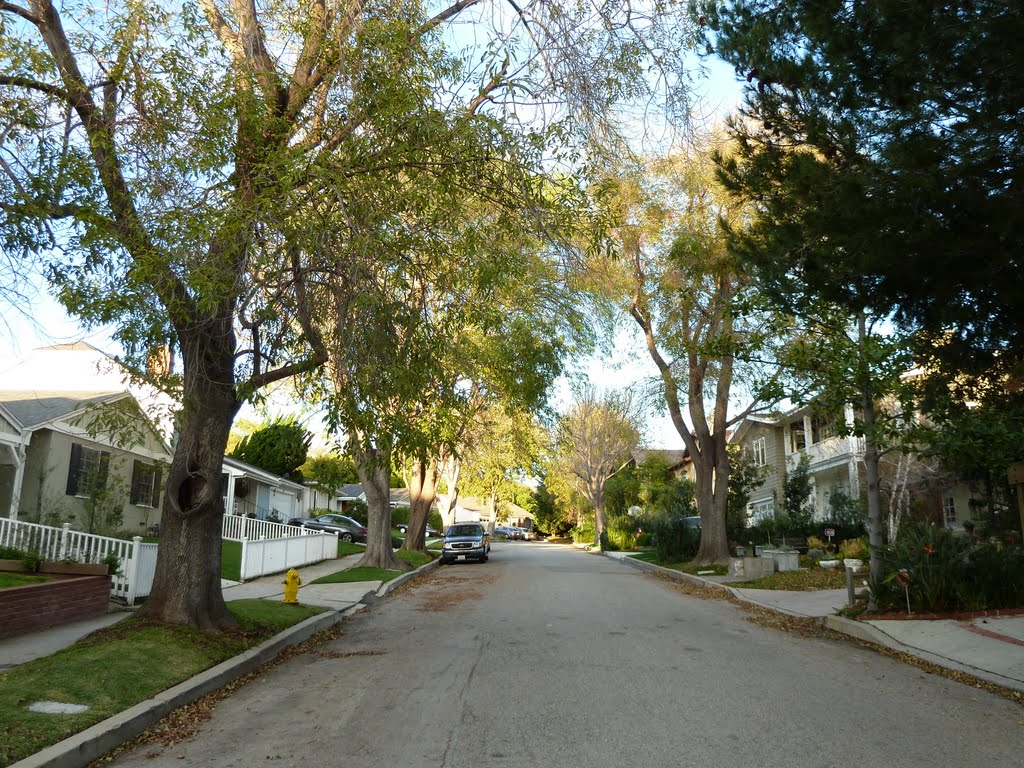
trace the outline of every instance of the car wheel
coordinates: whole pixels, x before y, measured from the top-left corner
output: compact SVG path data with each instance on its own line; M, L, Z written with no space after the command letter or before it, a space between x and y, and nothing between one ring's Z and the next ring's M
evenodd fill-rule
M488 556L489 555L485 554L479 558L480 563L481 562L487 562L488 560Z
M442 557L440 560L441 565L450 565L452 561L450 559Z
M403 525L398 525L398 529L400 533L405 534L407 531L407 527Z
M340 537L341 541L349 542L353 542L354 538L352 534L347 532L341 534Z

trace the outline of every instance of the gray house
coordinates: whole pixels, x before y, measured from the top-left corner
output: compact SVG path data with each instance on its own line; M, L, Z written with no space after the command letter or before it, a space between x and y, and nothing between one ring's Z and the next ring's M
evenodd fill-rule
M171 459L171 450L130 393L123 391L84 391L0 390L0 516L52 524L70 522L78 530L100 533L127 531L143 534L158 522L164 469Z

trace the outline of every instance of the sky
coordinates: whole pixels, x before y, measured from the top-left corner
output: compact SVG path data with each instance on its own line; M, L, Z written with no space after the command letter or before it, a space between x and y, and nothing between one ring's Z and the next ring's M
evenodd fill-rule
M39 277L28 300L13 308L0 301L0 389L4 388L4 374L31 350L39 347L84 340L111 354L116 354L119 347L112 341L112 328L85 330L75 318L69 316L61 305L47 293L44 280ZM623 324L610 349L605 349L577 365L576 374L588 379L599 391L643 386L643 382L655 376L656 371L647 354L635 324ZM719 61L708 61L709 77L695 85L700 98L698 113L715 120L734 110L739 101L740 87L730 67ZM651 448L681 449L682 441L666 413L652 413L646 425L645 445ZM561 411L572 401L571 388L568 380L562 380L553 392L552 404ZM287 410L287 402L275 397L267 415L274 416ZM259 420L264 415L246 407L239 417Z

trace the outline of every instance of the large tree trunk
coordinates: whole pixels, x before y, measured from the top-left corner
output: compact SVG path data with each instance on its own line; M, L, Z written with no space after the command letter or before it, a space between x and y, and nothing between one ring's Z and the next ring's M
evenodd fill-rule
M410 498L410 511L406 538L402 548L409 551L426 553L425 538L425 528L430 510L435 500L439 474L437 462L433 460L423 461L417 460L411 463L406 479Z
M234 384L234 338L227 320L219 325L224 331L218 334L208 326L196 332L181 335L184 376L184 406L179 419L180 431L166 483L162 510L160 543L153 586L147 601L138 611L138 615L175 624L193 625L203 629L230 629L238 625L224 602L220 581L222 520L224 512L221 483L222 464L230 428L239 407Z
M356 563L356 567L374 567L395 570L408 570L411 566L394 555L391 539L391 519L389 471L390 455L378 449L363 450L354 439L350 444L350 449L354 459L355 466L367 498L368 512L368 530L366 554Z
M447 494L439 495L439 511L441 515L444 530L454 524L459 491L458 483L461 465L459 460L450 455L443 461L441 473L446 482L447 488Z
M694 461L697 472L695 493L698 510L701 518L701 535L699 547L694 559L694 563L701 564L720 563L728 561L729 553L726 529L727 491L728 483L728 459L723 448L719 452L717 443L724 442L724 436L712 434L712 444L703 446L701 461Z

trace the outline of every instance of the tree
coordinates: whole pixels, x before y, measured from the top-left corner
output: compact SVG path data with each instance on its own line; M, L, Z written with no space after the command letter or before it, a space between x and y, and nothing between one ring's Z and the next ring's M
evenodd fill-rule
M1016 178L1024 156L1019 107L1024 88L1019 49L1013 42L1024 29L1024 18L1018 6L994 0L885 2L842 4L796 0L698 4L708 24L707 45L746 79L744 109L730 125L740 144L739 173L727 166L728 179L762 207L765 214L749 232L749 259L756 263L780 262L800 272L816 294L855 312L895 317L902 325L922 331L922 349L934 344L951 371L983 371L1019 363L1024 346L1024 290L1017 278L1024 227L1018 214L1024 198Z
M282 417L266 423L241 440L230 455L273 474L294 479L301 479L302 473L297 470L307 462L307 455L312 436L306 429L293 418Z
M729 556L726 522L729 476L727 438L730 426L755 411L769 406L781 399L784 368L779 362L779 351L790 333L790 321L764 301L751 277L726 249L723 221L742 228L749 219L750 209L731 200L715 179L711 156L713 144L710 140L689 154L617 174L599 191L612 211L614 245L619 260L604 267L610 271L605 290L617 299L637 325L658 372L661 396L694 465L697 505L702 519L701 540L695 561L705 563L725 561ZM730 403L741 391L748 404L730 416Z
M353 460L349 457L332 452L309 456L299 469L304 478L315 482L328 493L336 494L344 485L358 483L358 477Z
M751 492L762 482L769 468L758 466L749 452L743 450L741 446L731 443L727 448L730 465L726 520L727 535L730 539L738 540L741 533L747 526L747 506L750 501Z
M518 94L551 106L561 121L551 133L583 142L612 128L610 105L648 89L648 82L681 83L690 27L685 18L635 17L614 6L592 9L544 3L470 20L494 27L468 66L440 54L443 28L479 3L461 1L432 13L420 2L361 4L288 1L263 8L248 0L204 0L198 4L114 2L97 6L72 0L58 8L49 0L3 1L0 6L0 102L5 121L0 135L1 231L4 253L53 254L48 275L64 306L90 325L113 323L127 363L142 371L151 347L166 343L178 352L184 368L164 382L182 397L177 449L168 473L162 516L163 536L153 589L141 613L151 618L221 630L235 626L220 590L221 463L231 423L240 406L270 384L322 366L328 351L313 320L309 294L323 279L358 275L360 258L374 252L378 234L395 232L389 197L408 179L458 161L458 144L434 134L427 104L456 103L468 114L516 115ZM593 79L589 61L596 60L607 76ZM647 79L647 66L654 60L661 78Z
M801 530L805 530L811 523L813 512L812 486L810 472L810 458L806 453L802 453L795 467L787 471L786 475L783 481L783 510L793 528Z
M574 479L579 492L588 500L595 516L595 545L601 546L601 536L605 529L606 486L609 478L631 460L631 451L638 446L640 439L641 410L629 393L615 393L599 396L595 390L589 389L581 393L569 410L559 421L557 433L557 465L561 471Z

